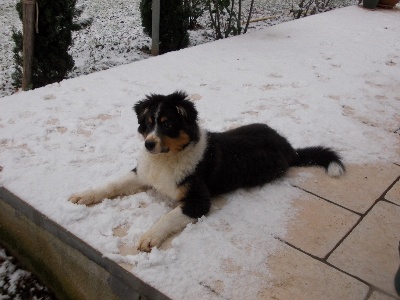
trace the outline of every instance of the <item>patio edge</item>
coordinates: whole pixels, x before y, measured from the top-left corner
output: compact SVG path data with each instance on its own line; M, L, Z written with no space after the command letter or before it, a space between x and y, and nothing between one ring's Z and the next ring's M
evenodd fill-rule
M0 239L6 248L30 270L37 275L55 294L58 299L170 299L138 278L110 259L103 257L101 253L90 246L3 187L0 187Z

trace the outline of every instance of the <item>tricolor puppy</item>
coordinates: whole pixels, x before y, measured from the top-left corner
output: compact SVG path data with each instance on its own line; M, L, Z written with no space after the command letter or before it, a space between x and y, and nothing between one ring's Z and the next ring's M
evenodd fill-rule
M339 176L344 174L345 168L338 154L332 150L321 146L298 149L294 149L286 139L265 124L252 124L224 132L209 132L200 128L197 122L197 111L185 92L176 92L169 95L151 95L134 105L139 124L138 131L144 138L144 147L135 169L125 176L104 186L73 195L68 199L74 203L87 205L97 203L106 198L133 194L148 188L153 188L178 202L178 206L160 219L139 241L138 250L150 251L152 247L158 246L170 235L181 230L189 223L193 222L210 211L211 197L240 188L248 188L262 185L284 175L290 166L307 166L316 165L324 167L330 176Z

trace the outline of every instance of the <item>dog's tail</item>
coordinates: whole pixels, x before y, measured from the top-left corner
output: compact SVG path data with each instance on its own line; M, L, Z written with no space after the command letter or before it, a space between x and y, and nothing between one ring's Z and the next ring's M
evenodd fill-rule
M329 176L336 177L344 175L345 171L345 167L341 160L341 157L333 150L329 148L320 146L314 147L305 147L307 148L296 149L297 156L290 166L309 166L316 165L321 166L325 168Z

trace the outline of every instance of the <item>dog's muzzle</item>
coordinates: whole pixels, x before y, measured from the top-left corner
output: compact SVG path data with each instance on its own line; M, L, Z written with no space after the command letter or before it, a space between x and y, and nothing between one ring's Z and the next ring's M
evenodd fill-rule
M151 140L146 140L145 142L145 146L148 151L153 151L156 145L156 142Z
M165 153L169 152L169 148L164 146L161 140L157 139L150 138L145 140L145 147L149 153L150 152L152 154L158 154Z

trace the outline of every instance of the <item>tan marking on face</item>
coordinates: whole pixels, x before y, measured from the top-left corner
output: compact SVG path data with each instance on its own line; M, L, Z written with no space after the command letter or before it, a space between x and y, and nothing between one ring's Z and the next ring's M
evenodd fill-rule
M182 150L183 150L184 146L188 145L190 141L190 139L187 133L182 130L179 132L179 136L175 138L165 137L164 137L163 141L163 145L171 151L178 152Z
M152 118L149 116L147 118L148 123L152 124L153 122Z
M138 116L139 120L140 120L144 119L148 111L148 108L145 108Z
M147 140L149 141L160 142L159 136L158 138L152 131L151 133L147 134L146 139Z
M169 120L168 119L168 118L164 116L160 119L161 124L162 123Z

